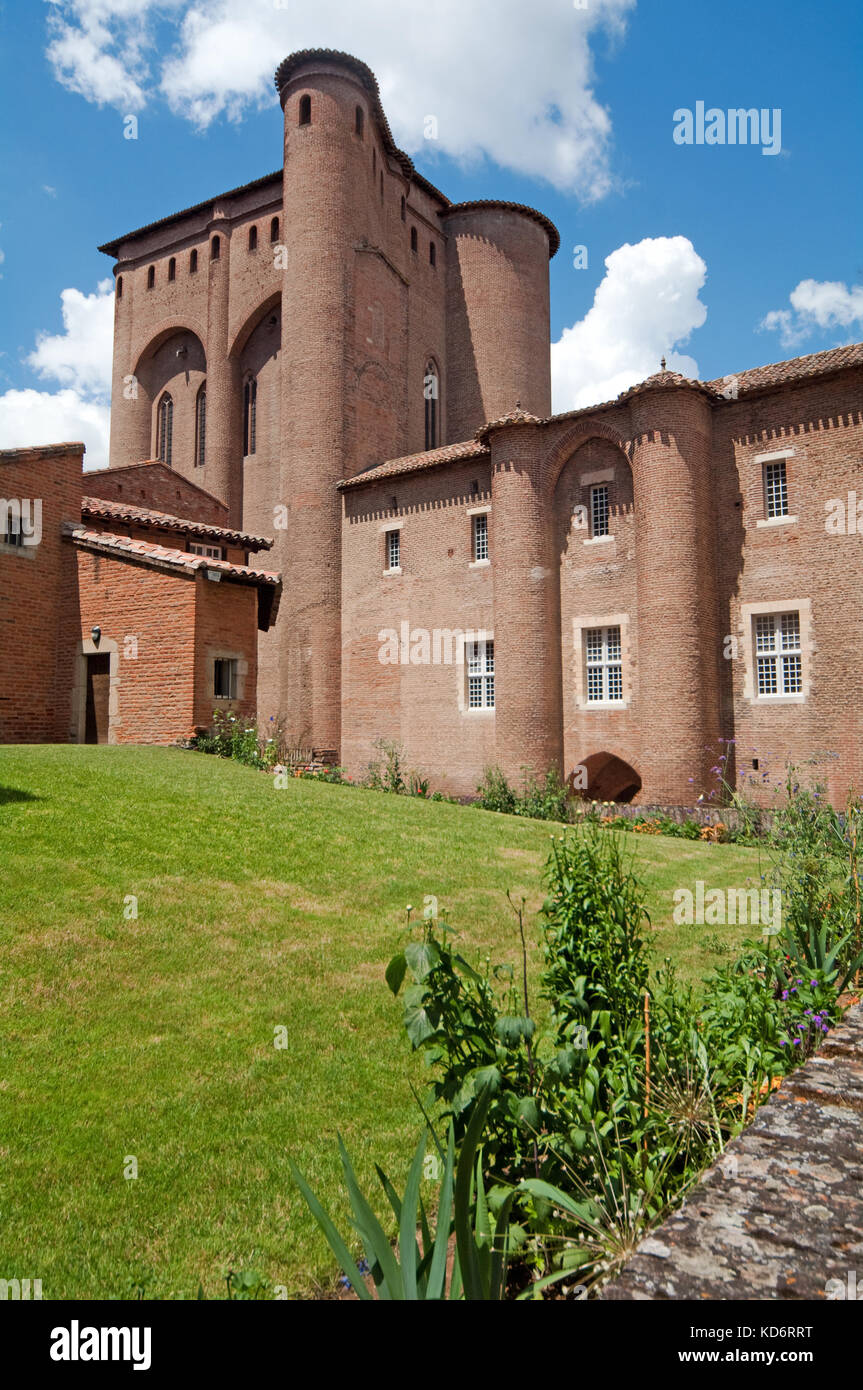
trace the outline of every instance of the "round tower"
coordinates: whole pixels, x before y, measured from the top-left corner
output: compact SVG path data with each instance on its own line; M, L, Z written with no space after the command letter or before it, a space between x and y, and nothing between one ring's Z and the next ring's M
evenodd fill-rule
M358 107L368 128L375 81L368 67L348 55L317 50L296 53L282 63L275 76L284 113L284 208L282 250L282 428L281 475L272 501L287 507L287 529L282 532L279 559L284 576L280 648L282 706L288 737L298 745L338 750L340 744L341 578L340 570L341 498L335 486L347 473L349 410L348 374L354 246L365 228L369 176L366 145L358 139Z
M545 216L529 208L505 202L478 201L453 205L443 214L443 224L448 234L446 296L447 328L447 432L450 443L468 438L486 422L498 418L519 399L524 409L541 418L551 414L549 261L560 245L557 230Z
M715 577L713 521L714 500L711 479L711 413L709 395L701 385L664 370L621 397L629 403L632 421L634 494L637 523L638 681L642 736L640 772L646 799L665 804L689 804L716 785L709 772L719 752L718 668L721 651Z

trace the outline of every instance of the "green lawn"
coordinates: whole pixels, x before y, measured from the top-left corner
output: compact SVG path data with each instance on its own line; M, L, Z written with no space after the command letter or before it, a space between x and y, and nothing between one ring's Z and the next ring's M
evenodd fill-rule
M550 826L463 808L296 780L280 791L261 773L202 755L161 748L0 747L0 1278L41 1278L44 1298L127 1297L141 1280L149 1297L194 1297L200 1279L209 1296L218 1296L224 1269L254 1267L294 1295L333 1285L333 1262L288 1174L290 1155L339 1211L335 1134L341 1130L363 1178L372 1182L374 1161L401 1177L420 1126L408 1081L422 1082L419 1060L411 1055L382 972L404 929L404 906L432 893L463 934L462 951L515 958L515 925L504 890L526 895L532 914L540 905ZM742 886L760 871L756 851L628 835L649 888L655 954L674 956L684 976L696 979L720 960L703 949L704 928L671 926L671 892L702 878L712 887ZM137 920L123 915L128 894L138 899ZM720 926L715 933L735 942L746 932ZM123 1177L127 1157L137 1159L138 1179ZM287 1048L273 1046L278 1027L287 1028Z

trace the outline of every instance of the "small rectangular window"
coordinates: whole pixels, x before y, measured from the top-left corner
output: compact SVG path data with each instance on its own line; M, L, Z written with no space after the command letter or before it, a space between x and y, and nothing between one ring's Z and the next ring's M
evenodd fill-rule
M489 557L488 528L488 514L478 514L473 517L473 561L487 561Z
M237 699L237 669L238 663L236 659L221 658L214 661L214 697L218 699Z
M387 567L391 571L400 569L401 563L400 534L400 530L397 529L386 532Z
M616 626L584 630L584 643L587 702L619 703L623 701L621 628Z
M188 551L190 553L215 559L221 560L225 558L223 547L196 542L189 542Z
M799 612L779 614L758 614L754 620L758 696L763 697L803 694L802 667L802 655Z
M765 464L764 471L765 512L768 519L788 515L788 496L786 466L785 459Z
M7 519L4 525L3 540L4 544L11 546L23 546L23 534L20 528L20 522L14 518L9 517L7 512Z
M469 709L495 709L494 660L494 644L492 640L466 641L467 689L467 701Z
M609 485L603 484L591 487L590 494L591 516L591 533L593 537L607 536L609 532Z

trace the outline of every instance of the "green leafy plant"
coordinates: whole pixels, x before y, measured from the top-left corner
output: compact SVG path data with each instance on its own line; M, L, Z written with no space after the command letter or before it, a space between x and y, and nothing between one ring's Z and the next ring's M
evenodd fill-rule
M479 1096L456 1163L454 1132L450 1123L446 1154L438 1147L443 1169L436 1222L433 1228L419 1193L429 1131L423 1131L413 1159L404 1193L400 1198L382 1169L375 1169L398 1224L399 1237L397 1253L361 1189L343 1142L339 1136L341 1162L352 1211L352 1224L361 1241L379 1299L403 1301L458 1299L490 1301L502 1299L505 1286L508 1248L507 1231L511 1196L505 1200L492 1224L483 1176L480 1140L490 1101L488 1087ZM349 1249L348 1241L340 1234L296 1166L291 1162L292 1176L360 1300L369 1301L373 1297ZM454 1231L456 1246L452 1275L447 1285L446 1269L450 1238Z

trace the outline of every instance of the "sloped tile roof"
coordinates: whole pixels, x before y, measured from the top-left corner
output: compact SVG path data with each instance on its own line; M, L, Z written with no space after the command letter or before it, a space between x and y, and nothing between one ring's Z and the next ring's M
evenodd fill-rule
M394 476L417 472L439 465L475 459L486 459L490 457L490 449L476 440L468 440L412 455L386 461L348 480L341 481L337 486L341 491Z
M855 343L742 371L705 383L709 387L722 393L732 376L736 378L738 392L760 390L827 374L836 371L863 365L863 343Z
M264 550L272 548L274 541L270 538L251 535L230 529L178 517L155 510L126 503L85 496L82 500L82 517L119 521L148 528L181 532L219 541L251 550Z
M62 530L75 544L84 548L111 554L126 555L149 562L155 567L176 569L192 574L200 570L216 570L241 582L257 585L281 586L282 578L280 573L261 570L183 551L152 542L132 539L65 522Z
M529 206L514 202L499 200L482 199L466 201L458 204L452 204L446 209L445 217L464 212L500 209L522 213L541 225L549 237L549 260L555 256L560 246L560 234L554 223L544 214Z

